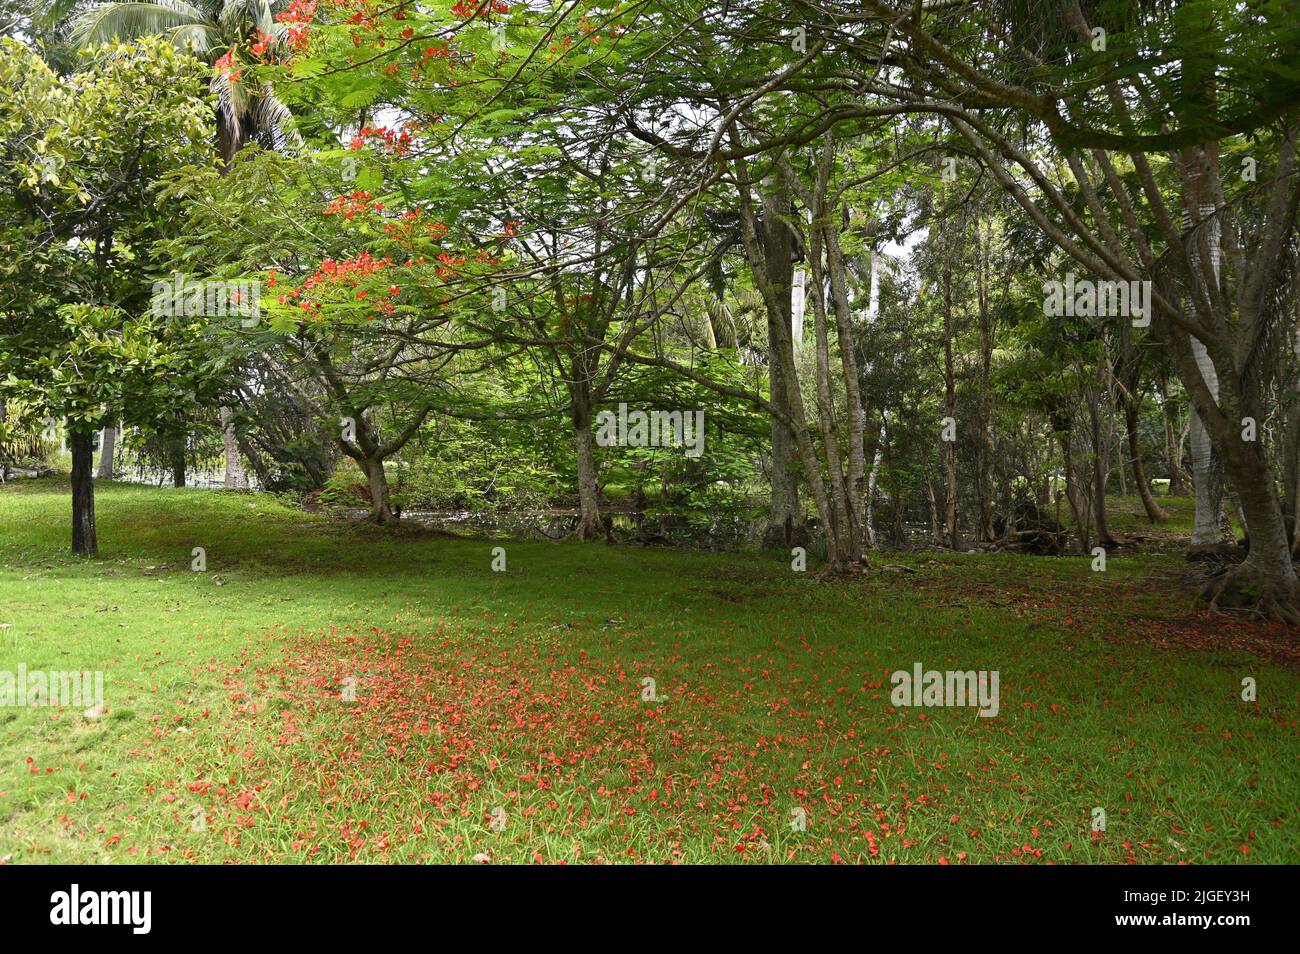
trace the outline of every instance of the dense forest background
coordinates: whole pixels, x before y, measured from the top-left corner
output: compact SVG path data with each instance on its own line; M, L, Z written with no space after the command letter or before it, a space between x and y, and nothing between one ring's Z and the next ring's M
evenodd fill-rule
M357 508L378 523L419 520L520 534L696 545L806 547L834 573L862 567L871 549L929 547L1091 555L1130 543L1110 529L1114 497L1136 497L1153 527L1168 520L1161 497L1194 496L1191 542L1208 599L1294 622L1300 417L1295 158L1300 27L1293 4L1050 2L564 3L209 0L95 4L4 5L0 108L0 465L8 477L64 465L73 473L74 550L96 552L92 476L276 491L321 507ZM658 410L705 422L697 453L671 423L661 435L600 431L614 416Z

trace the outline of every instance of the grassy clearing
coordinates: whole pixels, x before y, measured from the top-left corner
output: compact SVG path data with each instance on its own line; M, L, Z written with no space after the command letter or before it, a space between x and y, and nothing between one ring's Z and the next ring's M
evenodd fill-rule
M1177 554L1115 555L1102 575L1085 560L954 554L879 555L865 579L833 583L794 573L778 554L713 554L570 544L506 544L507 571L491 572L491 544L405 530L392 535L301 513L270 497L100 484L100 561L67 556L67 484L40 480L0 487L0 670L104 670L107 713L95 720L74 709L0 707L0 858L13 862L246 861L499 861L1298 862L1297 671L1239 649L1243 625L1207 617L1158 580L1178 568ZM982 720L970 708L892 708L888 673L920 662L930 669L999 669L1001 714ZM1191 630L1206 649L1160 648L1169 630ZM1106 809L1108 830L1097 839L1088 828L1093 807ZM1244 676L1258 680L1259 702L1240 700ZM194 546L206 548L208 572L189 570ZM1122 514L1137 501L1117 501L1116 530L1136 530ZM643 701L643 679L654 678L657 701ZM806 831L790 825L796 807L806 812Z

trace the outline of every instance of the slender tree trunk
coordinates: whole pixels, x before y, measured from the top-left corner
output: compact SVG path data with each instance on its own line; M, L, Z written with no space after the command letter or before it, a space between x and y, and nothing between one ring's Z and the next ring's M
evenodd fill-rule
M1223 463L1213 444L1204 422L1193 405L1191 409L1190 447L1196 508L1192 546L1217 545L1231 541L1230 524L1226 534L1223 519ZM1219 282L1221 232L1212 190L1206 181L1195 150L1188 150L1185 159L1192 170L1190 194L1184 196L1184 228L1192 231L1194 209L1206 230L1205 244L1208 250L1215 284ZM1198 371L1213 399L1219 402L1220 384L1217 372L1205 346L1199 339L1191 338L1191 347ZM1193 272L1200 281L1200 242L1193 240L1188 252ZM1216 175L1218 170L1217 151L1211 143L1206 149L1207 161ZM1205 290L1212 297L1218 297L1218 287Z
M955 377L953 346L954 329L953 324L950 258L947 237L945 236L942 272L944 319L944 359L945 409L948 417L956 420ZM941 444L945 471L945 510L944 533L950 547L954 549L960 549L959 528L959 515L957 495L957 465L955 440L942 440Z
M97 475L98 479L111 480L114 472L114 459L117 430L117 425L114 423L102 429L100 456Z
M1293 555L1300 555L1300 392L1297 392L1285 408L1283 419L1283 439L1281 443L1281 459L1283 482L1283 510ZM1296 373L1300 376L1300 326L1294 331L1293 342Z
M1121 399L1123 403L1130 460L1136 485L1149 520L1153 523L1166 522L1170 517L1159 505L1153 496L1141 456L1139 429L1139 409L1136 394L1126 399Z
M978 414L978 439L976 457L976 473L979 514L978 538L987 543L995 538L991 472L994 450L991 422L992 413L991 366L994 341L993 321L989 306L988 279L991 236L986 240L982 235L978 222L976 228L977 252L977 299L979 319L980 352Z
M865 494L864 529L866 540L866 545L871 548L876 548L877 540L874 525L874 505L879 479L880 470L883 462L886 433L885 427L882 423L875 447L867 481L867 486Z
M769 294L764 296L768 328L769 401L788 415L794 414L790 391L798 384L787 380L787 367L793 367L792 309L791 300L793 280L793 236L786 221L792 210L788 191L775 177L769 183L762 200L763 212L762 270L756 270L755 279L767 283ZM764 536L764 546L790 547L806 539L795 470L799 458L796 436L783 421L773 417L771 421L771 494L768 526Z
M93 458L93 436L90 432L68 428L72 455L72 553L81 555L98 556L98 550L95 520L94 493L92 470Z
M1079 544L1081 553L1090 552L1091 532L1091 517L1087 494L1081 491L1079 475L1074 462L1073 443L1074 439L1070 427L1071 421L1059 419L1053 424L1061 447L1066 482L1064 494L1070 510ZM1059 490L1058 492L1058 512L1059 510Z
M248 489L248 481L242 464L239 445L234 428L230 421L232 413L230 408L223 406L220 410L220 418L222 429L225 460L225 472L224 485L226 489L243 490Z
M1163 372L1159 379L1162 417L1165 431L1166 463L1169 474L1169 496L1185 496L1187 492L1183 474L1181 435L1176 434L1168 396L1167 380Z
M1106 464L1104 450L1104 437L1100 412L1100 394L1093 393L1088 395L1090 426L1092 436L1093 494L1094 525L1097 532L1098 544L1104 547L1115 546L1117 542L1109 531L1106 510L1106 485L1108 468Z
M846 271L837 230L833 222L828 221L835 210L831 209L822 218L826 223L823 230L826 240L826 261L835 313L837 341L845 387L847 446L847 479L848 507L851 520L850 533L859 557L869 538L865 530L866 514L864 495L866 490L865 417L860 389L858 365L853 340ZM875 272L874 252L872 252L871 274Z
M822 233L814 229L809 241L809 260L812 282L811 290L814 315L816 364L815 371L816 393L823 451L826 456L830 518L827 535L832 565L838 567L846 566L860 555L842 463L838 437L836 431L830 367L828 325L824 290L826 282L822 267Z
M1192 541L1193 546L1213 545L1225 542L1221 529L1222 493L1222 467L1203 422L1193 406L1189 411L1190 417L1189 444L1195 500L1195 520ZM1217 399L1219 390L1217 377L1203 345L1193 340L1193 349L1202 375L1213 396Z
M1124 455L1121 451L1117 464L1114 468L1114 472L1119 484L1120 497L1129 497L1128 478L1128 469L1125 465ZM1115 408L1111 407L1107 409L1105 424L1107 432L1107 447L1118 446L1115 441L1115 432L1117 427L1115 419ZM1110 454L1108 450L1107 455L1107 468L1109 473L1109 466Z
M574 535L581 540L595 540L601 537L601 525L598 478L595 460L591 394L589 381L584 378L573 383L570 387L572 406L571 416L576 457L579 503L579 520Z
M939 516L939 510L938 503L932 480L927 474L925 478L925 485L929 506L931 539L934 546L941 547L945 545L945 539Z

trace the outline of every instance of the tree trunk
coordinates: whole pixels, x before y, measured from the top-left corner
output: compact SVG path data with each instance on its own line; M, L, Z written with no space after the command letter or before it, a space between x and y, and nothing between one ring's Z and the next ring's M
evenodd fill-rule
M1097 532L1097 543L1104 547L1115 546L1117 542L1110 533L1106 513L1106 485L1108 468L1106 464L1104 450L1104 436L1100 418L1100 394L1088 394L1090 425L1092 435L1093 495L1094 525Z
M601 537L601 524L599 502L599 489L595 459L590 386L586 380L574 382L570 388L572 399L572 422L576 457L579 504L579 521L574 535L581 540L595 540Z
M186 470L187 466L186 455L186 439L184 435L172 439L170 449L173 486L177 488L182 488L186 486Z
M1249 552L1245 561L1213 586L1212 599L1216 604L1225 591L1239 590L1263 617L1284 619L1293 624L1300 623L1300 616L1295 607L1297 580L1278 498L1262 442L1240 442L1225 459L1225 465L1236 491L1249 535Z
M945 408L947 416L955 422L956 416L954 355L953 350L953 326L950 259L948 244L945 235L942 272L944 319L944 362ZM956 440L941 440L945 472L945 509L944 534L950 547L955 550L960 548L958 521Z
M991 482L991 469L994 451L991 423L992 412L991 367L994 338L993 322L988 299L990 238L985 240L977 223L975 231L978 257L976 277L980 348L978 415L978 440L976 454L976 475L979 516L978 538L987 543L995 538Z
M787 381L787 366L793 366L792 290L793 280L793 236L784 219L792 213L788 191L774 178L769 182L762 199L763 211L762 272L754 277L768 284L769 294L764 296L768 328L769 401L788 415L792 414L791 388L798 385ZM768 525L764 537L764 546L790 547L806 540L795 469L799 457L795 435L785 423L773 417L771 421L771 493Z
M836 319L836 334L845 391L846 411L846 428L848 433L847 460L847 479L848 509L851 518L850 533L858 557L867 543L865 497L866 491L865 416L860 389L859 374L852 333L852 317L849 302L847 276L837 228L831 219L836 211L833 207L823 214L827 269ZM875 254L872 250L871 276L875 275Z
M1129 454L1135 482L1148 517L1152 523L1166 522L1170 517L1159 505L1153 496L1141 456L1139 429L1139 410L1136 395L1123 399Z
M864 519L864 530L867 547L874 549L877 545L877 540L874 524L874 505L884 453L886 434L885 426L883 422L877 439L868 476L865 494Z
M69 440L71 445L72 459L71 481L72 485L72 553L81 555L98 556L98 549L95 522L94 493L92 470L93 454L93 436L90 432L69 428Z
M371 510L370 519L377 524L386 525L397 523L398 519L391 509L389 499L389 488L382 458L368 458L360 462L367 477L371 500Z
M1281 465L1283 480L1283 511L1293 555L1300 555L1300 391L1286 406L1283 417L1283 438L1281 444ZM1296 327L1293 342L1297 373L1300 373L1300 327Z
M243 490L248 489L248 481L242 463L238 441L233 426L230 422L232 411L227 407L222 407L220 411L225 459L225 474L224 485L226 489Z
M1222 465L1212 446L1207 429L1193 406L1189 411L1190 419L1189 443L1195 500L1195 524L1191 542L1195 546L1217 545L1224 542L1221 525L1222 497ZM1198 367L1212 396L1217 400L1219 391L1218 380L1205 348L1200 342L1193 340L1192 345Z
M106 480L111 480L114 472L114 458L117 430L117 426L115 423L103 428L101 436L101 446L97 477Z
M829 352L828 322L824 290L826 282L822 267L822 232L814 230L809 241L809 260L812 283L811 291L815 326L815 373L816 395L823 450L826 456L830 512L830 521L827 527L827 541L832 567L843 568L859 557L861 552L854 524L835 423Z
M1231 533L1224 533L1223 512L1223 462L1214 447L1204 422L1193 405L1189 412L1192 416L1189 443L1192 459L1193 485L1196 507L1192 546L1215 545L1231 541ZM1206 228L1205 243L1209 254L1213 278L1217 287L1220 276L1220 250L1221 232L1212 190L1207 184L1194 152L1189 150L1189 162L1192 169L1190 194L1185 196L1183 220L1185 230L1192 231L1194 209ZM1199 339L1191 338L1191 346L1197 369L1213 399L1218 402L1220 394L1220 384L1217 372L1205 346ZM1200 245L1193 240L1188 251L1193 273L1200 279ZM1216 174L1218 168L1217 153L1210 164ZM1206 290L1213 296L1218 296L1218 287Z
M1166 463L1169 474L1169 496L1186 496L1187 490L1183 476L1182 449L1181 435L1175 435L1174 420L1171 416L1166 376L1162 373L1159 380L1162 415L1165 433L1166 455Z
M931 541L933 546L938 547L944 546L944 534L939 515L939 510L937 498L931 478L928 474L924 477L926 493L929 507Z
M1064 492L1075 527L1081 554L1090 552L1091 530L1091 517L1087 494L1082 492L1079 487L1079 476L1074 463L1073 443L1074 439L1071 429L1071 421L1054 415L1053 426L1061 446L1063 466L1066 482ZM1057 490L1058 512L1059 513L1060 490Z

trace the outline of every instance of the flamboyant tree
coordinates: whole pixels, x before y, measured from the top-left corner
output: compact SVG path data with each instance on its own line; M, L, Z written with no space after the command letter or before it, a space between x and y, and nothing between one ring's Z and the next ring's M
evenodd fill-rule
M197 384L198 358L188 349L198 332L157 319L150 306L153 246L179 205L166 199L164 183L179 171L206 161L210 106L194 92L205 70L200 62L156 40L102 49L67 79L59 77L26 45L5 39L0 46L0 177L6 184L0 205L0 397L15 395L32 414L66 418L73 461L73 550L94 555L92 461L94 432L112 420L151 421L181 404L188 384ZM170 374L170 397L160 401L157 384Z

